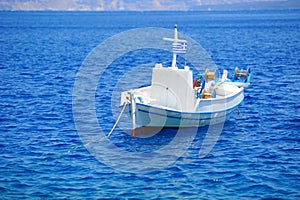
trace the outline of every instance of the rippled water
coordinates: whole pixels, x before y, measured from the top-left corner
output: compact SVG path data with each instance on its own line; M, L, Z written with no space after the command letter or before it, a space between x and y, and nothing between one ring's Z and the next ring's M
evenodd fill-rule
M289 199L300 199L300 109L299 105L300 83L300 11L244 11L242 12L178 12L123 12L117 13L103 12L0 12L0 153L0 199L38 198L57 199L61 198L70 199L132 198L145 199L153 198L222 199L266 199L270 198ZM216 144L206 157L198 158L208 127L201 128L186 151L169 166L156 170L148 170L143 173L123 172L99 162L85 147L79 136L73 119L72 106L73 88L77 73L86 56L99 44L109 37L126 30L134 28L153 27L171 28L175 22L179 25L179 31L191 37L202 45L211 56L220 69L239 67L251 67L253 74L251 87L246 89L244 102L240 107L241 115L234 115L232 119L225 123L221 134ZM96 104L97 118L105 133L109 132L115 121L111 108L111 101L109 97L112 91L110 86L116 84L116 77L121 77L131 66L151 63L156 61L167 62L163 56L157 57L149 50L142 56L142 51L136 52L136 59L125 57L115 62L126 64L130 67L105 72L105 82L100 81L96 94ZM177 130L167 129L150 138L133 138L118 128L110 140L118 147L129 152L152 152L171 142L176 135ZM116 162L121 159L107 150L103 153ZM182 143L189 140L188 136L182 136ZM96 148L98 143L91 145Z

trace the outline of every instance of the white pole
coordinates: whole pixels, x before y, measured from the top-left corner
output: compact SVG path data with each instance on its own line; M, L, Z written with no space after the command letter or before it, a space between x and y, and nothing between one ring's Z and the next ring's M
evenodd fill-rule
M178 42L178 37L177 24L175 24L174 27L174 41L175 43ZM177 68L176 67L177 58L177 54L175 53L173 53L172 66L173 69Z
M175 24L174 27L174 42L178 42L178 37L177 24Z
M134 95L131 91L130 96L131 104L131 108L132 124L132 133L131 131L132 136L135 136L136 122L136 105L134 97Z
M173 69L176 68L177 56L177 54L173 53L172 66Z

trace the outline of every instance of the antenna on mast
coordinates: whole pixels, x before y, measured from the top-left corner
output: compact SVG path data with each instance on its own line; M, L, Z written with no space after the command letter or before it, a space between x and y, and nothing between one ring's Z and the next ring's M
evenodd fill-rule
M176 62L177 58L177 54L184 54L186 53L186 49L187 45L186 46L187 41L185 40L178 39L177 23L176 25L175 23L174 28L174 38L163 38L163 40L170 41L172 41L172 50L173 54L172 65L171 67L174 69L177 69Z

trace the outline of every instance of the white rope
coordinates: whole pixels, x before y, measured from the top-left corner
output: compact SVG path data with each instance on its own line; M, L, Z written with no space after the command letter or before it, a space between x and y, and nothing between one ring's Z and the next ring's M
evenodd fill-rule
M111 130L108 135L107 138L111 137L110 136L113 132L119 122L120 119L126 107L127 103L128 102L125 102L121 111L121 112L118 117L116 121L116 122ZM106 136L103 136L99 139L93 140L87 143L86 142L86 146L90 146L89 145L98 141L102 141L105 137L106 139Z
M116 121L116 122L111 130L107 136L109 139L110 136L113 132L119 122L124 111L126 107L127 103L128 102L124 102L124 104L120 114L119 115Z
M103 136L99 139L93 140L88 142L88 143L85 144L85 146L89 146L89 145L98 141L102 141L105 137L106 136Z

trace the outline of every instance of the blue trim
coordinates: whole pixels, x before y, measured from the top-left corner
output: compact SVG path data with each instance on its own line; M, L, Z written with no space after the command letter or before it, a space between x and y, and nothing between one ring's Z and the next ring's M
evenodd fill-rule
M200 118L202 117L196 118L189 118L180 116L180 117L173 116L160 114L158 113L146 111L147 110L138 109L138 111L146 113L148 113L160 116L166 116L168 118L179 119L190 120L197 121L201 120L205 120L209 121L208 120L221 118L227 115L227 114L217 117L209 118ZM228 115L230 115L233 111L233 110L229 112Z
M146 107L150 108L154 108L160 110L162 110L175 113L184 114L210 114L214 113L223 112L229 110L230 110L236 107L242 102L244 98L242 98L238 103L228 108L220 110L214 111L208 112L210 111L198 112L184 112L173 110L160 108L158 107L148 105L140 103L136 103L137 105ZM238 93L239 95L240 93L240 92ZM243 90L240 91L242 92Z

